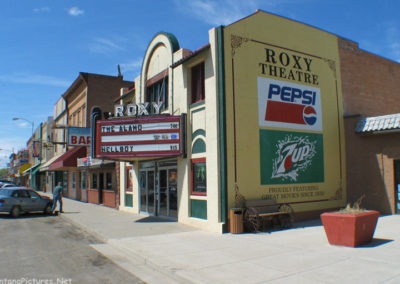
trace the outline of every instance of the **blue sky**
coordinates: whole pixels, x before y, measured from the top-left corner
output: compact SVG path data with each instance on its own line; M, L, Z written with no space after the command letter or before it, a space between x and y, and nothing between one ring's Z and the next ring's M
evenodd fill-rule
M208 43L208 30L214 27L231 23L260 9L299 21L358 42L361 48L400 63L400 0L366 0L360 1L338 0L132 0L1 0L0 19L0 150L0 168L4 167L12 150L17 151L25 146L31 134L31 124L23 120L13 121L12 117L20 117L34 123L35 128L49 116L53 115L53 107L57 100L75 80L80 72L85 72L117 76L117 65L120 64L125 80L132 80L139 74L140 66L147 46L155 34L161 31L170 32L176 36L181 47L195 50Z

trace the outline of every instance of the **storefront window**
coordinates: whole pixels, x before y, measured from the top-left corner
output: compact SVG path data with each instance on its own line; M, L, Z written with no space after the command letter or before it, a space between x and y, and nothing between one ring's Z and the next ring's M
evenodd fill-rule
M81 188L82 190L86 190L87 188L87 172L82 172L81 175Z
M97 173L93 173L92 176L92 184L91 188L94 189L98 189L98 178Z
M133 190L133 177L134 173L132 168L134 167L130 166L127 166L126 169L126 192L132 192Z
M104 173L99 173L99 184L98 189L103 190L104 188Z
M112 174L110 173L106 173L106 188L107 190L111 190L112 188Z
M63 173L62 181L63 185L63 190L64 192L68 192L68 173L69 172L65 171L61 173ZM59 181L58 179L57 182Z
M192 194L195 195L206 195L207 190L206 175L206 160L205 158L202 158L198 159L193 159L192 162Z
M74 172L72 172L71 179L71 185L74 190L76 186L76 175L75 177L76 173Z

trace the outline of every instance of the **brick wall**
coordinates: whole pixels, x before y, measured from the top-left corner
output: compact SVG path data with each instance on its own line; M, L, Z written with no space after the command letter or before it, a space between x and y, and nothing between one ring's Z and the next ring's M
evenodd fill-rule
M100 204L99 201L99 191L95 189L89 189L87 190L88 194L88 203L99 204Z
M359 49L356 43L339 38L339 51L340 57L344 111L348 114L360 114L364 116L375 116L400 112L398 104L399 100L400 76L400 65L397 63Z
M119 96L121 88L125 87L125 88L133 86L133 82L128 81L124 81L122 77L105 76L103 75L89 74L87 78L88 82L87 110L87 121L90 122L90 114L92 106L97 106L101 108L102 112L114 112L114 100Z
M395 195L394 172L393 161L400 158L400 134L370 135L360 135L354 133L355 126L359 118L358 116L355 117L349 117L345 119L346 135L346 167L348 200L351 204L363 195L365 195L361 206L368 209L374 209L386 214L394 213Z
M395 199L394 160L400 159L400 133L395 133L379 135L362 135L355 133L355 127L358 120L363 117L391 114L400 112L398 92L400 85L400 64L359 49L357 44L343 39L339 39L339 48L343 97L345 117L346 163L346 170L348 201L352 203L357 200L360 196L365 195L362 206L368 209L374 209L386 214L395 213Z
M114 208L118 208L116 206L116 192L114 191L107 190L103 190L102 193L103 201L103 205Z

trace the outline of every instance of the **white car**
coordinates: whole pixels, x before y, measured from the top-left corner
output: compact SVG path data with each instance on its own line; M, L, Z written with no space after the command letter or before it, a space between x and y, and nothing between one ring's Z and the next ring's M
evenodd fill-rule
M17 185L12 183L4 183L0 185L1 190L2 189L7 188L17 187Z

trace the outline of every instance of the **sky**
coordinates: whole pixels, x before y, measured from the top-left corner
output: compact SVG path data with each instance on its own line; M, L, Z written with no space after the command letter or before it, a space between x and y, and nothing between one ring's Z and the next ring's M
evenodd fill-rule
M117 76L119 63L125 80L133 81L138 75L147 46L155 35L162 31L174 34L178 40L181 48L195 50L208 43L208 31L214 27L229 24L253 13L259 9L304 23L357 42L360 48L393 61L400 62L400 1L395 0L206 0L30 0L0 0L0 168L5 167L11 153L26 148L26 144L32 133L32 123L35 128L53 114L54 104L82 72ZM23 119L12 120L16 117Z

